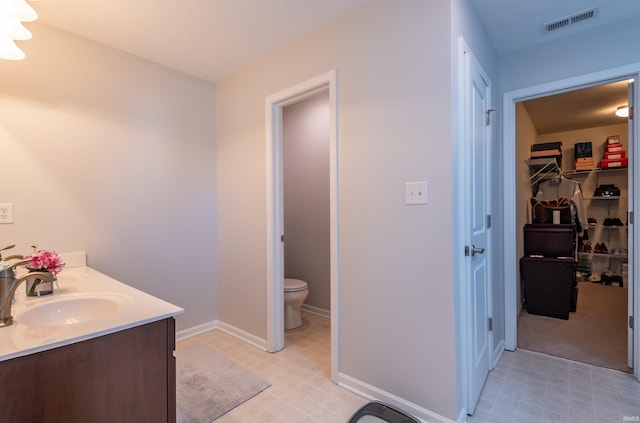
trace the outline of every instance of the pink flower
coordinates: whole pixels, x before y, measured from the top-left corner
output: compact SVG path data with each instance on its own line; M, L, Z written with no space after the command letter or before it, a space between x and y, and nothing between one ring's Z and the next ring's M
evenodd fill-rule
M31 262L26 264L27 269L34 271L45 271L57 275L62 270L66 263L60 258L55 251L40 250L30 256L25 256L25 259L31 259Z

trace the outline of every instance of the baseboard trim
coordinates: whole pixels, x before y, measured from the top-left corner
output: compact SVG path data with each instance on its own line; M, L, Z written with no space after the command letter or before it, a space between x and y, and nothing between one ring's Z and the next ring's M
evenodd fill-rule
M190 337L198 335L205 332L218 329L225 332L262 350L267 351L267 343L265 339L260 338L234 326L218 320L213 321L182 330L176 333L176 338L178 341L186 339Z
M492 364L491 369L494 369L496 367L499 360L504 352L505 348L505 344L504 339L499 342L498 346L494 349L493 353L493 357L494 359Z
M358 395L370 400L377 400L388 404L406 412L426 423L456 423L456 422L394 395L378 388L339 372L338 377L338 385ZM457 422L464 422L465 420L460 421L460 416Z
M264 351L267 351L267 340L256 336L236 327L231 325L224 322L218 321L218 329L219 329Z
M305 304L303 304L301 308L302 311L306 312L325 318L329 319L331 318L331 314L330 310L328 310L312 306Z
M176 332L176 338L178 341L186 339L200 334L209 331L213 330L218 328L218 321L216 320L199 325Z

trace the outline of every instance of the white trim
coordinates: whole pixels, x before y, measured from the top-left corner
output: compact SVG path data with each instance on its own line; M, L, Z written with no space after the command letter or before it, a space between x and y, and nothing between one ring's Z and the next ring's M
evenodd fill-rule
M460 380L457 390L462 399L461 403L465 409L468 401L468 393L466 388L469 384L469 367L467 357L469 348L467 322L470 317L466 305L469 297L465 287L470 274L470 263L462 253L466 245L469 245L469 235L468 224L465 212L467 195L466 186L466 151L464 145L465 119L458 119L457 134L454 151L454 174L456 188L454 194L454 236L454 280L456 296L456 313L458 317L456 321L458 336L457 358L460 368ZM466 74L466 62L465 57L466 44L462 36L458 38L458 83L457 109L456 116L465 116L465 85L464 78Z
M331 378L335 383L339 367L338 300L339 275L338 262L338 158L337 114L337 71L333 70L272 95L266 97L267 202L267 348L270 353L284 349L284 321L283 312L284 308L283 291L283 252L280 237L283 233L282 190L282 109L286 106L308 98L322 91L328 90L329 96L330 119L329 123L330 163L330 216L331 316Z
M339 386L369 400L375 400L380 401L397 408L419 419L424 422L456 423L454 421L399 397L362 381L342 373L339 373L337 382ZM457 420L463 422L466 420L459 420Z
M213 330L220 330L263 351L267 351L267 343L265 339L260 338L234 326L218 320L210 322L180 331L176 333L176 340L179 341Z
M330 319L331 317L331 311L317 307L311 306L312 305L303 304L301 308L302 310L303 311L323 318Z
M515 113L516 102L580 88L602 84L635 75L637 81L640 70L640 62L601 71L560 80L503 93L503 193L504 251L505 315L505 348L509 350L515 350L517 346L517 316L519 306L516 297L516 290L518 279L516 250L516 236L518 228L516 228L516 177L515 132L516 128ZM640 379L640 343L637 324L634 345L634 376ZM634 293L634 315L637 323L640 309L640 289L636 289ZM640 219L633 227L633 239L638 241L640 233ZM639 262L640 246L635 244L632 259L634 264ZM634 167L634 186L640 186L640 169ZM638 112L634 109L635 120L630 121L636 131L636 137L639 129ZM640 218L638 204L634 204L636 219ZM637 278L638 272L633 272L634 286L638 287Z
M185 329L176 332L176 338L178 341L192 337L218 328L219 321L216 320Z

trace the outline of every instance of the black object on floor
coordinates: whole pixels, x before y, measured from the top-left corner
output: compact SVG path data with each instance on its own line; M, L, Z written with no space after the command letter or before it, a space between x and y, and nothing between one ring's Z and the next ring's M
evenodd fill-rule
M375 423L379 422L392 423L420 423L420 421L404 413L397 409L383 403L375 401L373 401L360 408L351 418L348 423Z

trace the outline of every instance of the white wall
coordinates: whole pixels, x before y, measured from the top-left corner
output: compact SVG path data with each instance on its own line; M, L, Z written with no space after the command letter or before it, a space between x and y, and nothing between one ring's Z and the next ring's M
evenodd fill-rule
M451 44L443 34L450 34L450 5L448 1L407 0L400 3L381 0L371 0L333 23L288 46L217 86L217 136L219 211L219 319L259 337L266 338L266 242L265 97L335 68L338 73L338 100L339 224L340 372L444 416L456 419L456 370L455 365L452 213ZM404 206L404 182L430 180L430 206Z
M189 327L216 319L216 259L215 90L213 85L44 25L32 23L33 39L20 44L28 56L23 62L0 61L0 187L0 202L14 203L15 224L0 226L1 244L17 243L16 252L28 253L31 244L61 252L87 250L89 266L186 309L186 314L178 318L178 328Z
M513 53L500 58L500 83L501 93L522 88L559 80L575 76L588 74L602 70L640 62L640 50L637 43L640 38L640 16L636 16L626 20L589 31L580 33L569 37Z
M330 311L330 245L329 122L329 92L321 94L283 108L283 163L284 207L284 273L286 278L294 278L306 281L309 287L309 295L305 301L306 305L314 307L322 311Z

